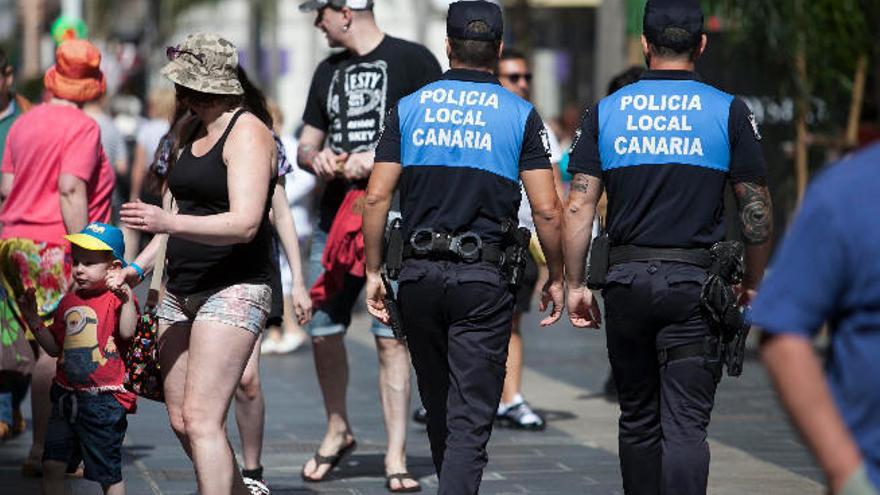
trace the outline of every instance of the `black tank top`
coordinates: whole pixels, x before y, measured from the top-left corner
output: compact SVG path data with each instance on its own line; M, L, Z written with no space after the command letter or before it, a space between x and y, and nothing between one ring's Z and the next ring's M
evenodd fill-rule
M171 236L167 245L168 277L167 289L175 295L186 296L208 291L216 291L232 285L245 283L269 285L271 269L271 232L268 215L275 179L270 184L263 219L256 235L250 242L223 246L213 246ZM228 212L230 208L226 166L223 160L223 150L229 134L244 110L237 110L222 136L204 156L197 157L192 154L192 143L187 144L169 175L169 187L181 215L206 216Z

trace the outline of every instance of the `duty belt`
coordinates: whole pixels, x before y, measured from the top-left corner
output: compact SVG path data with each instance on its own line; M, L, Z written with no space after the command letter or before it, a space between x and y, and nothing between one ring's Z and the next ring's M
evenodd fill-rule
M709 268L713 261L711 256L709 250L700 248L689 249L679 248L659 248L643 247L631 245L613 246L610 251L610 265L634 261L658 261L679 262L698 266L704 268Z
M479 235L472 232L455 235L434 231L430 229L419 229L413 233L403 248L403 259L413 258L442 259L472 263L480 261L488 262L501 265L504 261L505 255L502 249L493 245L484 245Z

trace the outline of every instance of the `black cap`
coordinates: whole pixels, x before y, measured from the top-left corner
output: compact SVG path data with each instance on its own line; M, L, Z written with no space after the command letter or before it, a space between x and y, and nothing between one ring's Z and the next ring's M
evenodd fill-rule
M692 47L698 43L702 34L703 14L699 0L648 0L645 7L643 27L643 32L648 41L653 44L670 48L677 51L682 51ZM664 36L664 31L669 28L680 28L691 35L688 39L679 39L671 40Z
M498 5L484 0L476 0L472 1L458 1L449 5L447 24L447 34L450 38L481 41L497 41L502 39L503 33L503 21L501 9ZM475 21L482 21L489 27L489 31L484 33L478 33L468 30L468 25Z

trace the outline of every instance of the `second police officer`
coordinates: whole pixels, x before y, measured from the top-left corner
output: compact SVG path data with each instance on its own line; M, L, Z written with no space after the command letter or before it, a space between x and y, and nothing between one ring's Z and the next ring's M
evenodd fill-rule
M569 169L574 173L565 218L565 249L569 315L575 327L597 327L599 315L590 291L584 285L584 266L596 204L604 186L608 194L607 234L611 245L608 270L599 270L596 249L592 250L590 281L603 274L608 353L620 401L619 452L624 490L627 494L705 494L710 457L706 436L720 371L718 338L702 310L701 292L714 260L712 247L724 239L723 196L726 182L733 183L745 248L745 271L740 288L741 303L748 304L763 273L770 247L772 223L765 165L753 116L741 100L701 82L693 66L708 42L702 30L703 16L698 0L648 0L645 10L642 47L650 69L636 82L608 96L586 112L572 154Z
M477 494L487 458L486 448L502 389L514 304L510 261L522 180L532 207L537 232L548 261L549 279L542 296L542 310L552 302L554 311L541 323L546 326L557 321L563 308L562 207L555 190L543 124L533 106L501 87L493 72L502 48L502 15L499 6L482 0L451 3L447 23L447 50L451 68L441 79L402 99L390 112L376 152L375 164L368 188L363 224L367 262L367 305L372 314L387 324L392 316L380 275L386 217L399 181L404 262L399 277L399 310L418 380L419 391L428 414L428 434L439 479L439 494Z

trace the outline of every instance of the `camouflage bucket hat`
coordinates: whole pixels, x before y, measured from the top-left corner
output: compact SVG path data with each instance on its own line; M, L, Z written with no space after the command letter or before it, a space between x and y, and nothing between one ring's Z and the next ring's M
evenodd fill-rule
M231 95L242 95L244 91L238 79L237 71L238 65L238 55L236 47L229 41L214 33L196 33L187 36L180 44L166 49L166 55L169 61L159 72L173 82L196 91L212 94Z

